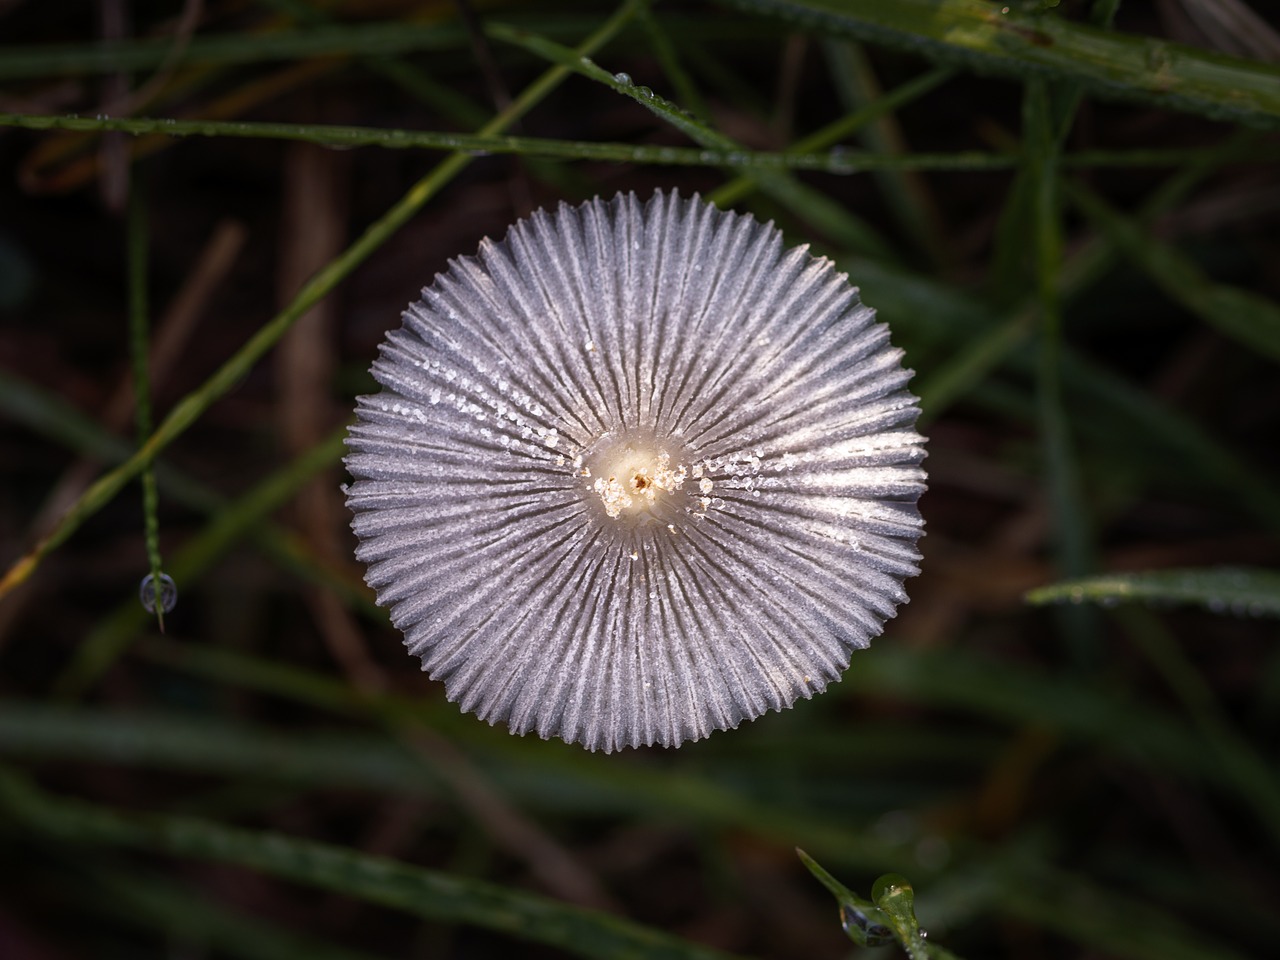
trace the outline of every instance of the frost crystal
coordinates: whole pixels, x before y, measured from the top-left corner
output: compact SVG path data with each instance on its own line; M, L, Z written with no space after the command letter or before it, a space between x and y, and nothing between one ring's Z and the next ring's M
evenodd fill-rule
M693 199L659 193L643 206L633 194L535 214L442 273L389 335L372 370L383 392L360 399L345 462L356 480L347 493L368 581L424 667L463 708L487 720L607 751L646 744L680 745L822 691L907 599L902 581L918 572L919 498L925 487L923 439L913 429L919 411L898 351L843 275L802 247L784 251L779 230Z

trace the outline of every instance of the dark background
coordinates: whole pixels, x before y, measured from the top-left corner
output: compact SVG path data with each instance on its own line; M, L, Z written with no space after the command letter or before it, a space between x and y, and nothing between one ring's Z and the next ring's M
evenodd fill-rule
M793 854L798 844L863 896L886 870L909 876L929 939L972 958L1261 956L1280 935L1277 629L1255 604L1028 607L1023 592L1063 576L1063 542L1082 544L1084 572L1277 565L1277 359L1207 318L1204 298L1220 283L1250 296L1233 315L1262 329L1280 291L1280 199L1275 136L1157 106L1085 96L1064 151L1202 148L1246 138L1220 162L1064 166L1062 177L1128 218L1180 176L1187 188L1136 226L1147 249L1171 250L1198 268L1177 288L1063 196L1063 337L1059 367L1070 457L1064 467L1045 459L1044 371L1029 217L1018 205L1018 169L797 175L811 201L787 204L757 189L736 204L836 260L892 329L916 373L930 445L924 570L888 631L825 696L681 749L592 756L575 746L511 738L448 705L366 594L352 556L334 433L347 419L381 337L438 270L537 206L662 187L711 194L735 176L719 169L478 156L159 456L159 546L182 594L161 635L136 600L147 565L140 485L131 482L0 603L0 763L50 794L133 815L185 816L297 836L604 909L694 941L765 958L847 955L834 903ZM422 150L350 149L222 137L161 140L3 129L0 141L0 561L14 563L135 439L129 390L127 195L144 190L155 421L195 390L443 156ZM417 957L555 956L559 951L239 867L110 843L7 814L0 827L0 958L322 956ZM323 24L455 23L457 41L429 52L158 65L127 76L69 71L0 83L0 112L93 115L140 89L124 115L259 120L417 130L473 130L547 67L524 49L490 40L479 57L453 3L207 3L194 12L195 35L258 38ZM921 56L710 4L657 4L653 17L703 103L682 103L743 146L774 152L932 68ZM1023 83L958 69L953 77L842 144L883 153L1019 152L1024 141ZM174 37L185 29L169 3L40 4L0 3L0 54L51 42L94 46L103 35ZM633 101L572 75L509 132L558 139L682 145L690 142ZM1204 29L1194 0L1122 6L1115 28L1262 59L1280 48L1273 5L1254 4L1271 27ZM609 3L476 4L472 13L575 45L615 10ZM647 30L634 23L592 59L680 101ZM993 361L941 389L982 342L995 342ZM829 228L831 212L865 222L872 243ZM298 478L308 451L324 443L313 479ZM1101 244L1095 268L1077 282L1070 271ZM1050 15L1084 20L1087 5L1066 2ZM1064 511L1054 494L1069 479L1079 494ZM264 516L253 497L280 484Z

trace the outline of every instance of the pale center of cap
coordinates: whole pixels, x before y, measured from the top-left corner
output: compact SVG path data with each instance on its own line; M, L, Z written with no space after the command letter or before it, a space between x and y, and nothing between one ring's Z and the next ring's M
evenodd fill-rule
M674 517L681 506L673 501L686 499L681 491L690 473L690 468L652 438L643 434L620 437L607 437L585 458L583 475L592 494L599 498L607 516L621 522L644 522L649 519Z

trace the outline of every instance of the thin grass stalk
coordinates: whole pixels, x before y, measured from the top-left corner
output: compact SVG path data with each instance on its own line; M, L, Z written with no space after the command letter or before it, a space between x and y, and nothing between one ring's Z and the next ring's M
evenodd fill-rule
M982 0L809 0L721 0L729 5L790 20L829 36L842 36L902 49L943 62L1024 80L1034 77L1075 85L1097 97L1117 98L1263 128L1280 128L1280 65L1245 60L1150 37L1116 33L1043 10L1042 3L1022 5ZM1106 2L1096 10L1105 16Z
M340 457L346 432L343 426L255 486L241 497L223 509L172 558L172 576L180 582L193 582L235 543L258 528L263 521L290 499L308 482ZM54 697L66 701L80 697L137 638L142 612L134 602L125 602L96 626L77 647L75 653L54 684Z
M1027 83L1024 95L1024 136L1026 141L1034 251L1033 256L1039 314L1039 360L1037 372L1037 404L1050 509L1053 517L1053 542L1057 564L1066 576L1082 576L1092 565L1088 520L1079 486L1078 471L1064 399L1062 381L1062 313L1060 286L1063 248L1058 164L1060 117L1055 115L1048 82L1035 78ZM1091 610L1074 607L1061 610L1060 621L1077 667L1093 661L1098 653L1096 618ZM1074 105L1062 109L1073 112Z
M622 960L728 960L730 955L658 931L621 918L480 881L429 870L327 844L275 834L233 828L197 818L123 814L104 807L48 795L17 774L0 768L0 806L13 820L33 830L67 842L152 850L174 856L232 864L405 912L425 919L474 925L535 942L544 943L581 956Z
M118 131L137 136L157 134L181 138L206 137L276 140L347 148L364 147L462 152L478 156L515 154L532 158L640 163L661 166L708 167L753 170L774 174L794 169L845 175L886 168L913 170L1005 169L1016 165L1016 157L980 151L883 156L863 151L781 152L746 150L727 140L703 148L639 145L616 142L572 141L520 136L500 136L490 133L468 134L316 124L298 124L256 121L185 120L147 117L122 118L0 113L0 127L88 132Z
M139 448L144 447L152 431L152 416L149 359L148 243L147 207L141 171L135 169L130 181L131 189L127 220L127 244L129 291L129 337L132 368L136 435ZM141 466L141 478L145 543L148 560L151 593L158 628L163 634L165 606L162 582L162 561L159 542L158 497L153 459L149 459Z
M999 322L961 347L948 362L922 378L917 389L922 403L921 424L930 423L1009 357L1031 332L1038 307L1034 297L1012 310ZM1215 147L1205 148L1187 159L1187 165L1158 186L1143 202L1136 219L1138 223L1148 224L1158 216L1172 209L1222 164L1245 158L1258 140L1252 131L1238 131ZM1097 280L1114 259L1119 246L1113 238L1103 235L1082 246L1060 269L1060 295L1063 300L1069 299ZM1065 164L1070 155L1060 157Z
M548 39L499 25L490 25L488 32L496 39L513 44L566 67L629 98L651 112L661 121L681 132L706 150L706 159L711 159L713 151L724 154L730 169L741 166L740 160L747 152L738 143L647 87L635 84L626 73L612 74L591 61ZM815 228L848 248L889 260L897 259L894 250L873 227L782 170L761 169L751 174L763 190L787 210L795 212ZM829 172L839 170L848 156L831 154L833 165ZM773 155L782 158L799 156L783 152Z
M825 149L854 134L868 124L918 99L953 77L956 72L950 68L943 67L933 69L901 85L870 104L850 113L795 143L787 152L803 154ZM728 206L738 202L758 188L756 181L749 176L741 175L719 187L708 196L708 200L720 206Z

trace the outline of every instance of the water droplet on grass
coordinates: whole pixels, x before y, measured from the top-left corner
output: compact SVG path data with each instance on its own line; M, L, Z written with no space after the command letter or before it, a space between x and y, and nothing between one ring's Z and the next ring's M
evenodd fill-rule
M159 598L162 611L167 614L175 607L178 595L176 585L171 577L167 574L161 573L159 577ZM148 614L155 613L156 607L156 584L152 575L148 574L142 579L139 589L139 600Z
M866 946L878 946L891 943L895 940L892 930L887 926L871 919L864 912L849 904L841 904L840 911L842 927L854 942Z

